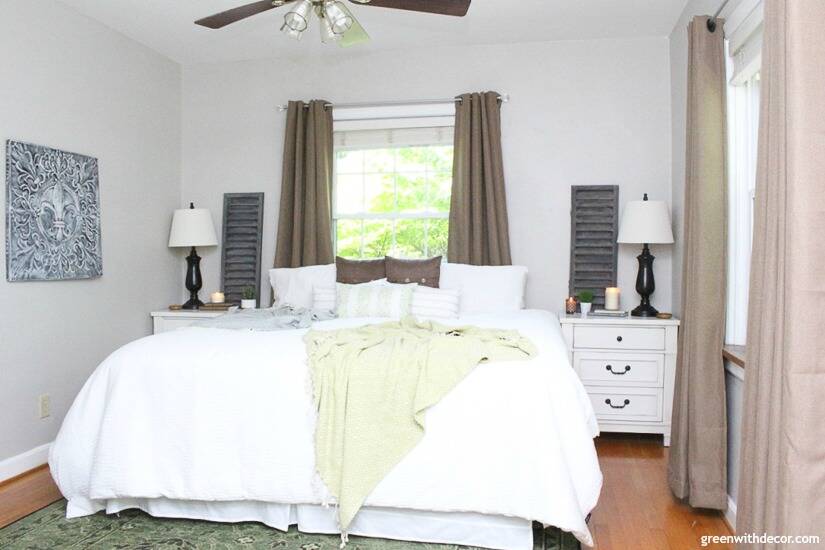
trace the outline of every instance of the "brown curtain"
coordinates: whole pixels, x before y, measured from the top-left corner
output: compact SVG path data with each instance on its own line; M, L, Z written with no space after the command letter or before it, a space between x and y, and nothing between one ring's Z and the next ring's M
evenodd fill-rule
M290 101L288 106L286 132L284 146L281 197L275 260L275 267L297 267L327 264L334 262L332 243L331 216L331 194L333 153L332 112L324 106L328 103L323 100L313 100L308 105L299 101Z
M726 80L723 23L720 19L715 33L708 30L706 16L694 18L688 27L689 41L686 172L684 207L684 245L682 302L683 307L678 349L668 479L673 493L694 507L725 509L727 505L726 475L727 445L725 384L722 351L724 342L726 290L727 196L726 156Z
M825 3L821 0L766 0L765 9L759 144L750 288L741 469L737 507L737 532L821 536L819 548L825 543L825 340L822 335L825 324L825 85ZM794 545L753 544L740 548L786 548Z
M453 179L448 244L448 260L453 263L461 263L479 265L510 265L511 261L501 142L500 101L498 92L462 94L456 108Z

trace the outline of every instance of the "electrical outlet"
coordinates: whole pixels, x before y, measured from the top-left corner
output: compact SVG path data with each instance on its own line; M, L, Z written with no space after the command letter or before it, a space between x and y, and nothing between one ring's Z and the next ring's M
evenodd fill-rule
M43 394L39 396L39 410L40 418L44 419L50 416L50 398L49 394Z

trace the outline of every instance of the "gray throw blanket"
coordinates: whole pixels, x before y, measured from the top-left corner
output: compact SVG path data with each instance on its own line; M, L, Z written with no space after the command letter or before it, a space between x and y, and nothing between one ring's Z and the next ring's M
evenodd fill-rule
M309 328L314 322L333 319L334 317L331 312L286 306L281 306L276 308L248 310L238 310L216 317L199 321L191 325L192 327L238 330L263 331Z

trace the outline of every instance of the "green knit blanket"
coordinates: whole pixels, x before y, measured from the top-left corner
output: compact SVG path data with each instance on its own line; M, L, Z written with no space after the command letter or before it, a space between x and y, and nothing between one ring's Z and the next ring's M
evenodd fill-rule
M425 411L438 402L481 362L526 359L535 356L535 345L515 331L466 327L449 327L430 322L417 322L411 317L401 321L332 331L312 330L305 337L318 417L315 439L317 468L321 478L337 501L340 525L345 541L347 528L369 494L390 471L424 437Z

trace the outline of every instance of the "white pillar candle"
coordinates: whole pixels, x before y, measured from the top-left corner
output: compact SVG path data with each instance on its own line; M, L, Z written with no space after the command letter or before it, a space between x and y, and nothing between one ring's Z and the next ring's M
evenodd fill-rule
M610 287L612 288L606 288L605 293L605 308L608 310L615 311L619 310L620 304L620 288Z
M224 303L225 299L225 294L222 292L219 291L212 293L211 296L212 303Z

